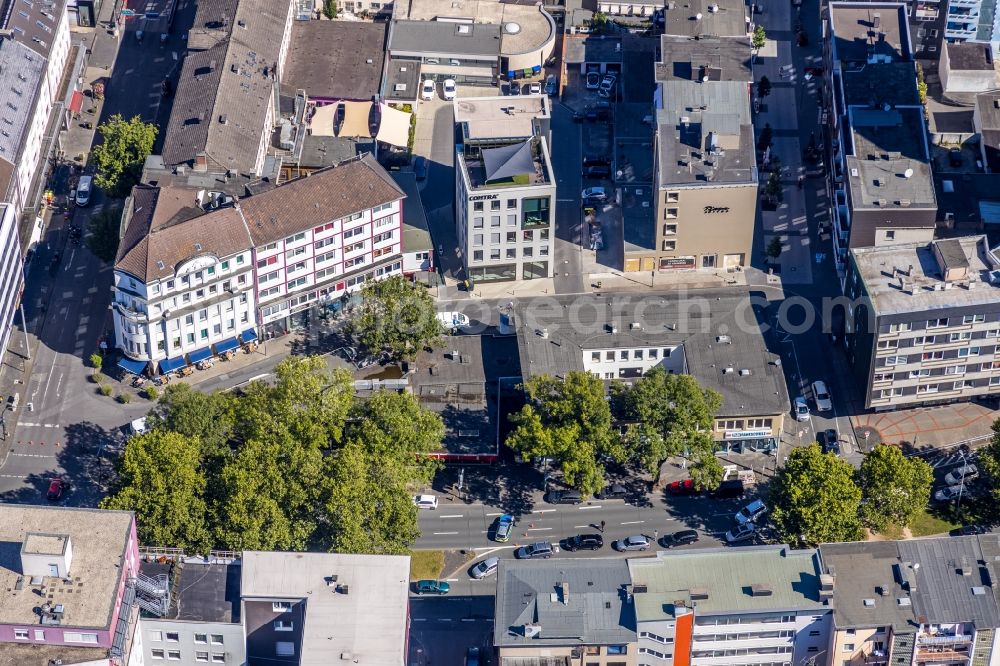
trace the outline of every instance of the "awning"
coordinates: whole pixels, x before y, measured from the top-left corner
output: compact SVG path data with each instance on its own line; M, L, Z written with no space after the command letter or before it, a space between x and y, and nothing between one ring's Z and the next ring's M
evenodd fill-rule
M231 350L235 349L239 346L239 342L234 337L215 344L215 354L221 354Z
M534 164L530 140L520 143L494 148L483 148L481 152L485 167L487 182L510 179L516 176L534 173Z
M127 372L136 375L142 374L145 370L148 364L146 361L138 361L130 359L126 357L121 357L116 364Z
M372 102L344 102L344 118L338 136L345 137L371 137L371 133L369 122L372 106Z
M71 100L69 108L72 113L78 113L81 111L84 98L83 92L79 91L74 91Z
M162 375L177 370L186 366L187 364L183 357L178 357L171 359L170 358L159 361L159 368Z
M314 113L310 121L310 128L312 136L335 136L334 125L335 117L339 104L334 103L328 105L315 107Z
M243 343L247 343L252 342L257 340L257 335L254 329L249 329L240 334L240 338Z
M408 145L410 122L411 114L391 107L383 102L380 106L381 118L377 136L377 140L402 148Z
M199 349L188 354L188 359L190 364L194 364L209 358L214 355L213 354L210 347Z

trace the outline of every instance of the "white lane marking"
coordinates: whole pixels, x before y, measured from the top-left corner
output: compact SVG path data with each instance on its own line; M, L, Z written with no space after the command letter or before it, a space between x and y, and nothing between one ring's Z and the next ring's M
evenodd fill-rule
M557 510L555 509L542 509L540 510L533 510L532 513L539 513L537 514L545 513L554 512Z
M484 514L488 517L505 515L500 512L495 512L493 513L488 513Z
M630 521L619 523L622 525L627 525L644 523L645 521L640 520L638 521Z
M576 507L579 509L577 510L598 509L603 508L602 505L590 505L586 506L582 506Z
M456 535L458 534L457 530L456 532L434 532L433 535Z
M588 528L593 527L590 525L577 525L573 527L575 528L573 529Z
M428 619L426 618L412 618L413 621L425 621Z
M553 529L552 527L544 527L542 528L528 528L527 532L528 531L549 531Z
M446 582L456 582L460 579L456 578L448 578L450 579L445 579Z
M439 517L443 519L446 518L459 518L464 517L463 514L451 514L449 515L443 515Z
M477 621L473 618L462 618L461 621L464 622L474 622Z
M52 458L56 456L52 455L30 454L20 453L12 453L11 455L20 457L39 458Z

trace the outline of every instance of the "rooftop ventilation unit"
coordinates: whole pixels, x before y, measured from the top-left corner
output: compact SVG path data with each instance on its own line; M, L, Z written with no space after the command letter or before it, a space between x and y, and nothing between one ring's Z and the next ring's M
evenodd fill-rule
M770 596L774 593L770 586L762 584L754 584L750 586L750 592L751 596L756 597L765 597Z
M746 368L743 368L739 370L739 375L742 376L749 376L753 373L750 369Z
M720 335L716 337L716 342L722 344L731 344L732 342L730 335Z

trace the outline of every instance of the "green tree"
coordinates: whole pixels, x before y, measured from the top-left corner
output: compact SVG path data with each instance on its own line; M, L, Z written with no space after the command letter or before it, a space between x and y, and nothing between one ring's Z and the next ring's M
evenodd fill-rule
M695 483L696 487L712 491L718 488L723 479L725 471L721 463L713 452L700 451L696 454L694 463L690 469L690 477Z
M696 457L700 453L712 454L713 446L711 434L714 417L722 404L722 396L713 390L701 387L693 376L685 374L670 374L661 366L655 366L630 387L619 384L613 385L614 402L620 420L631 423L625 438L630 457L642 464L645 469L655 474L666 459L672 456Z
M772 88L772 84L767 76L762 76L758 83L757 90L757 96L759 99L763 99L770 95Z
M359 313L350 321L350 330L365 347L372 351L387 351L398 358L412 358L421 347L435 343L443 333L443 328L437 318L433 300L426 289L409 281L403 276L394 276L383 280L369 281L362 290L362 302Z
M92 367L96 370L101 370L103 363L103 357L98 353L94 353L89 356L89 361Z
M758 51L766 45L766 31L762 25L756 25L752 34L752 48L756 51Z
M779 469L770 489L770 505L771 517L782 540L787 543L799 543L812 546L820 543L858 540L863 537L859 513L862 494L854 479L854 470L851 464L833 455L823 454L816 443L804 447L793 448L784 466Z
M210 456L218 456L228 452L235 425L235 398L232 393L225 392L203 393L186 384L175 383L167 386L155 408L150 413L146 424L150 430L159 429L170 431L200 442L203 454Z
M916 74L918 94L921 104L926 104L928 88L924 75L922 65L918 62L916 65Z
M122 208L118 206L111 206L96 213L89 218L88 227L88 234L86 240L88 249L97 257L103 261L110 262L115 259L119 243L119 231L122 215Z
M139 179L144 161L151 154L158 130L155 124L143 122L138 115L127 121L120 115L115 114L96 128L102 140L91 152L91 164L96 168L95 183L113 197L123 197Z
M763 188L763 193L766 198L776 202L781 201L783 190L777 169L771 171L769 176Z
M561 380L545 374L533 377L522 385L529 401L519 413L511 417L515 426L505 443L526 458L553 458L560 466L566 483L586 494L594 494L604 487L604 467L601 461L607 456L622 463L626 457L626 452L619 437L612 430L611 414L602 380L587 372L571 371Z
M765 249L765 255L772 260L778 259L781 255L783 251L783 245L780 236L775 235Z
M599 11L594 13L590 22L590 27L594 30L598 32L606 30L610 23L608 16L604 13Z
M933 479L932 467L922 460L904 456L901 450L893 446L879 445L865 456L858 473L858 483L862 491L861 518L866 525L875 531L884 532L891 526L907 527L929 501Z
M978 463L986 481L983 485L987 490L988 496L983 503L987 513L982 517L992 522L1000 518L1000 418L992 424L993 435L989 444L978 450Z
M147 545L179 547L194 552L207 552L211 545L207 520L207 509L204 496L207 481L200 464L200 442L195 438L188 438L178 433L154 430L130 439L117 465L118 477L109 496L100 503L102 509L135 511L139 540Z
M323 12L324 16L328 19L336 19L338 16L338 9L336 0L324 0L323 7Z

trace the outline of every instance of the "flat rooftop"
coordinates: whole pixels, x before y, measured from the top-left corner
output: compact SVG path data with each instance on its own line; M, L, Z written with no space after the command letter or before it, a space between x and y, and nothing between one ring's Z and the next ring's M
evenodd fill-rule
M897 600L908 596L895 569L900 563L897 541L879 542L857 542L824 544L819 547L824 572L834 576L834 594L832 603L834 622L837 629L885 626L891 626L896 631L912 632L915 619L915 611L912 605L900 605Z
M541 137L534 137L529 139L499 146L481 148L474 145L466 144L463 152L457 153L456 162L467 175L472 189L534 186L552 184L553 180L549 163L547 142Z
M490 58L499 56L500 25L458 23L429 20L400 20L394 22L389 49L395 55L419 55L430 52L459 57L464 56Z
M707 75L711 81L752 81L752 73L750 64L751 42L749 38L699 38L664 35L660 39L661 61L656 64L655 77L657 82L678 81L700 81Z
M1000 288L991 283L992 272L1000 269L1000 262L990 250L985 236L979 235L933 242L949 244L945 247L959 247L968 264L968 276L974 283L967 280L948 283L943 281L940 267L934 255L931 243L912 243L889 246L851 249L853 260L877 314L882 315L948 309L996 302L1000 297ZM894 268L909 272L909 275L894 274ZM900 277L904 279L905 289L900 282Z
M994 71L995 67L990 44L966 42L960 43L944 43L947 53L949 69L953 71L959 70L964 71Z
M910 61L895 62L851 65L842 69L842 74L845 102L848 106L860 106L879 108L887 104L891 106L909 106L916 107L921 105L916 85L916 74L915 63Z
M100 629L107 629L110 625L133 519L131 512L5 504L0 506L0 587L9 591L0 600L0 624L37 625L40 619L35 609L40 605L39 585L34 585L23 575L21 567L21 549L26 540L29 548L37 552L60 553L65 545L64 538L56 535L68 535L72 545L72 560L68 578L45 577L42 584L52 603L65 606L61 626Z
M566 34L564 60L568 64L599 63L621 63L623 59L622 38L616 35L606 35L590 34L574 35Z
M239 563L224 564L187 562L178 566L179 572L171 584L171 606L163 619L183 621L221 623L239 623L241 606L240 598L241 568ZM151 576L169 573L171 567L155 562L142 562L141 567L142 573Z
M675 0L665 13L665 23L664 34L683 36L704 36L733 37L746 36L748 29L747 5L743 0Z
M41 643L29 644L4 643L0 653L0 666L11 666L44 665L56 663L60 660L64 664L107 663L108 648L78 647L62 645L54 645Z
M391 52L420 52L463 53L462 49L470 49L467 55L512 55L525 53L541 48L544 43L554 39L556 26L552 18L542 9L541 5L500 2L496 0L463 0L459 3L449 0L412 0L393 6L393 18L395 23ZM420 35L436 36L441 39L421 42L414 38ZM501 31L500 25L517 24L517 31ZM464 25L467 29L458 32L457 25ZM464 21L456 24L455 19Z
M627 560L634 589L644 585L648 591L635 593L635 611L638 622L674 618L678 609L676 602L684 602L683 608L689 609L696 603L698 615L765 612L770 610L817 609L825 608L819 597L819 555L814 549L793 550L786 546L757 546L736 549L728 548L703 549L696 551L658 551L655 558L634 558ZM757 586L769 590L769 594L753 594Z
M626 591L630 582L628 565L621 559L558 560L535 562L501 559L497 577L494 631L494 645L501 647L529 647L624 644L636 641L635 618ZM524 636L524 625L541 625L540 633L532 638Z
M852 145L848 147L847 166L850 194L855 208L876 208L937 207L931 168L928 159L922 109L918 108L871 109L853 108L849 110Z
M394 171L390 175L406 196L403 200L403 247L406 252L416 252L432 250L433 244L424 208L414 172Z
M281 84L286 93L294 95L297 90L304 90L310 98L341 100L370 100L379 94L385 55L385 46L388 24L384 22L294 21L289 49Z
M549 98L543 95L529 95L525 96L503 96L467 98L454 101L454 122L462 127L463 135L468 139L478 139L485 140L497 138L527 138L536 134L538 124L535 120L551 118Z
M515 310L521 373L526 378L541 374L560 375L570 371L584 369L583 355L591 350L626 349L648 346L682 346L687 372L699 380L701 385L718 391L724 399L719 416L741 416L784 413L788 408L788 398L782 369L772 363L778 357L769 351L757 319L760 315L747 303L751 292L734 289L726 290L707 289L653 293L642 296L595 295L586 297L586 307L580 307L576 297L566 296L519 300ZM728 367L749 370L749 374L724 373ZM544 328L547 338L537 334ZM613 324L618 333L609 332Z
M405 661L408 620L409 556L365 555L328 553L244 551L242 561L242 594L244 599L280 599L299 598L308 600L302 632L300 666L323 666L340 661L342 653L351 653L364 664L399 664ZM349 586L349 593L336 592L328 583L332 575L337 575L337 584Z
M835 61L866 63L872 55L887 57L894 61L911 59L912 55L905 4L895 3L852 2L830 2L829 7Z

